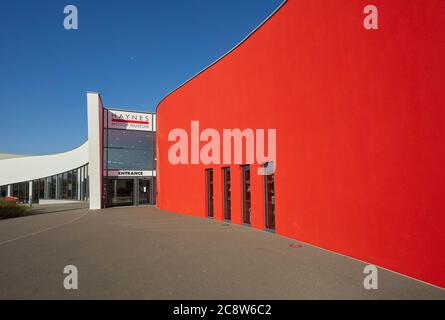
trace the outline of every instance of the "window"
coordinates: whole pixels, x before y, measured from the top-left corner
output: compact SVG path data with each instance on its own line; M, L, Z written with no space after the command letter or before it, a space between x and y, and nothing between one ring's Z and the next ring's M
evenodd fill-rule
M108 170L139 170L144 171L149 170L153 170L153 153L149 150L120 149L114 149L108 148L108 158L107 163L104 164Z
M44 199L45 195L45 179L40 179L39 182L39 199Z
M66 194L64 199L73 199L73 173L74 172L71 171L67 172L67 183Z
M52 176L30 181L12 184L11 187L11 196L18 198L20 202L28 202L30 197L30 185L32 185L32 199L33 203L38 203L40 199L61 200L88 200L88 164L80 168L76 169ZM7 196L8 186L0 187L0 197L3 192Z
M80 169L81 176L80 183L80 200L84 201L88 201L88 164Z
M28 201L29 199L29 183L27 182L22 182L20 183L16 183L12 185L12 196L18 198L18 201L23 203Z
M88 165L84 167L84 173L83 194L83 200L88 201L89 199L89 180Z
M57 176L56 189L57 195L57 199L63 199L63 195L66 189L66 186L64 182L64 174L60 174L58 175Z
M32 202L34 203L38 203L40 191L40 180L35 180L33 181L32 182Z
M141 170L139 171L155 170L154 159L155 132L123 130L111 129L104 129L104 166L105 170Z
M79 171L79 169L76 169L72 171L72 199L74 200L78 200L78 190L79 186L78 184L79 178L80 178L78 173Z
M7 190L8 186L0 186L0 197L6 197L7 195Z
M18 198L19 194L19 184L15 183L17 184L12 184L11 187L12 191L11 189L11 196L14 197Z
M57 176L54 176L46 178L48 187L47 189L48 191L46 199L56 199L56 192Z
M142 150L146 150L153 149L153 132L124 130L108 129L108 135L107 140L109 142L105 145L109 148L131 149Z

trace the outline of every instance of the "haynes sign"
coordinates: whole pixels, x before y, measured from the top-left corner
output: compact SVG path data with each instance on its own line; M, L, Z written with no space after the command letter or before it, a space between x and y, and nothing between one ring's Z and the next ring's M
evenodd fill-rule
M134 130L143 131L155 131L155 127L156 115L152 114L131 112L116 110L108 110L107 120L108 129Z

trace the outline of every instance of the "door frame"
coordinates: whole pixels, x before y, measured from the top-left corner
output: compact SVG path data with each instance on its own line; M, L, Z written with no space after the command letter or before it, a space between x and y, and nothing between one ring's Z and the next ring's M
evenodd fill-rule
M268 174L268 169L269 165L275 166L273 162L267 162L265 163L264 164L264 173L265 171L263 182L263 191L264 195L263 199L264 203L264 230L270 232L275 233L276 225L276 209L275 207L274 209L274 228L268 228L267 223L267 219L269 208L268 210L267 197L268 188L267 183L267 177L270 175L274 175L274 198L275 196L275 172ZM274 200L274 208L275 206L276 204L275 197Z
M207 218L213 219L214 217L214 172L213 168L207 168L209 169L205 169L205 178L206 198L206 212ZM210 185L209 176L210 172L212 175L212 194L210 194ZM212 201L212 210L210 210L210 204Z
M227 182L227 178L226 171L228 171L230 175L230 187L229 192L230 190L230 197L231 195L231 185L232 181L231 176L231 168L229 167L223 167L222 170L222 178L223 188L223 217L224 221L229 222L231 222L231 211L232 207L231 198L230 199L230 216L228 219L227 214L227 205L228 199L226 189Z
M247 190L245 190L245 174L246 168L248 168L249 174L249 185L251 189L251 166L249 165L241 165L241 183L242 203L242 221L243 225L247 226L251 226L252 222L252 215L251 212L249 218L249 222L245 222L246 214L246 205L245 207L246 201L246 196ZM252 197L252 194L250 189L250 197ZM250 203L250 210L252 206L252 203Z

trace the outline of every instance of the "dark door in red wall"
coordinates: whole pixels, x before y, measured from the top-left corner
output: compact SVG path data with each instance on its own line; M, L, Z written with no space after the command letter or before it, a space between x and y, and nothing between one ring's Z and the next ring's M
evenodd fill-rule
M251 193L250 172L250 167L249 165L245 165L241 167L242 171L242 195L243 223L245 224L251 224Z
M209 217L213 217L214 215L214 201L213 180L213 169L208 169L204 172L206 172L206 204L207 216Z
M230 169L231 168L227 167L222 169L223 171L223 199L224 219L228 221L232 220L231 219L231 174Z
M264 199L265 205L264 203L265 213L265 228L269 230L275 230L275 200L274 179L274 175L273 170L268 170L267 166L273 166L272 162L265 164L266 170L266 174L264 177L264 191L265 195Z

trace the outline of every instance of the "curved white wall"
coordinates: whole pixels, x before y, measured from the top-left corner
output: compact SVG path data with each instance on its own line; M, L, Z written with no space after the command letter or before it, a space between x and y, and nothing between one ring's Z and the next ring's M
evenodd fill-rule
M0 186L21 182L33 180L55 175L81 167L89 162L89 144L88 141L81 146L73 150L66 152L57 154L40 156L30 156L22 158L17 158L0 160Z

